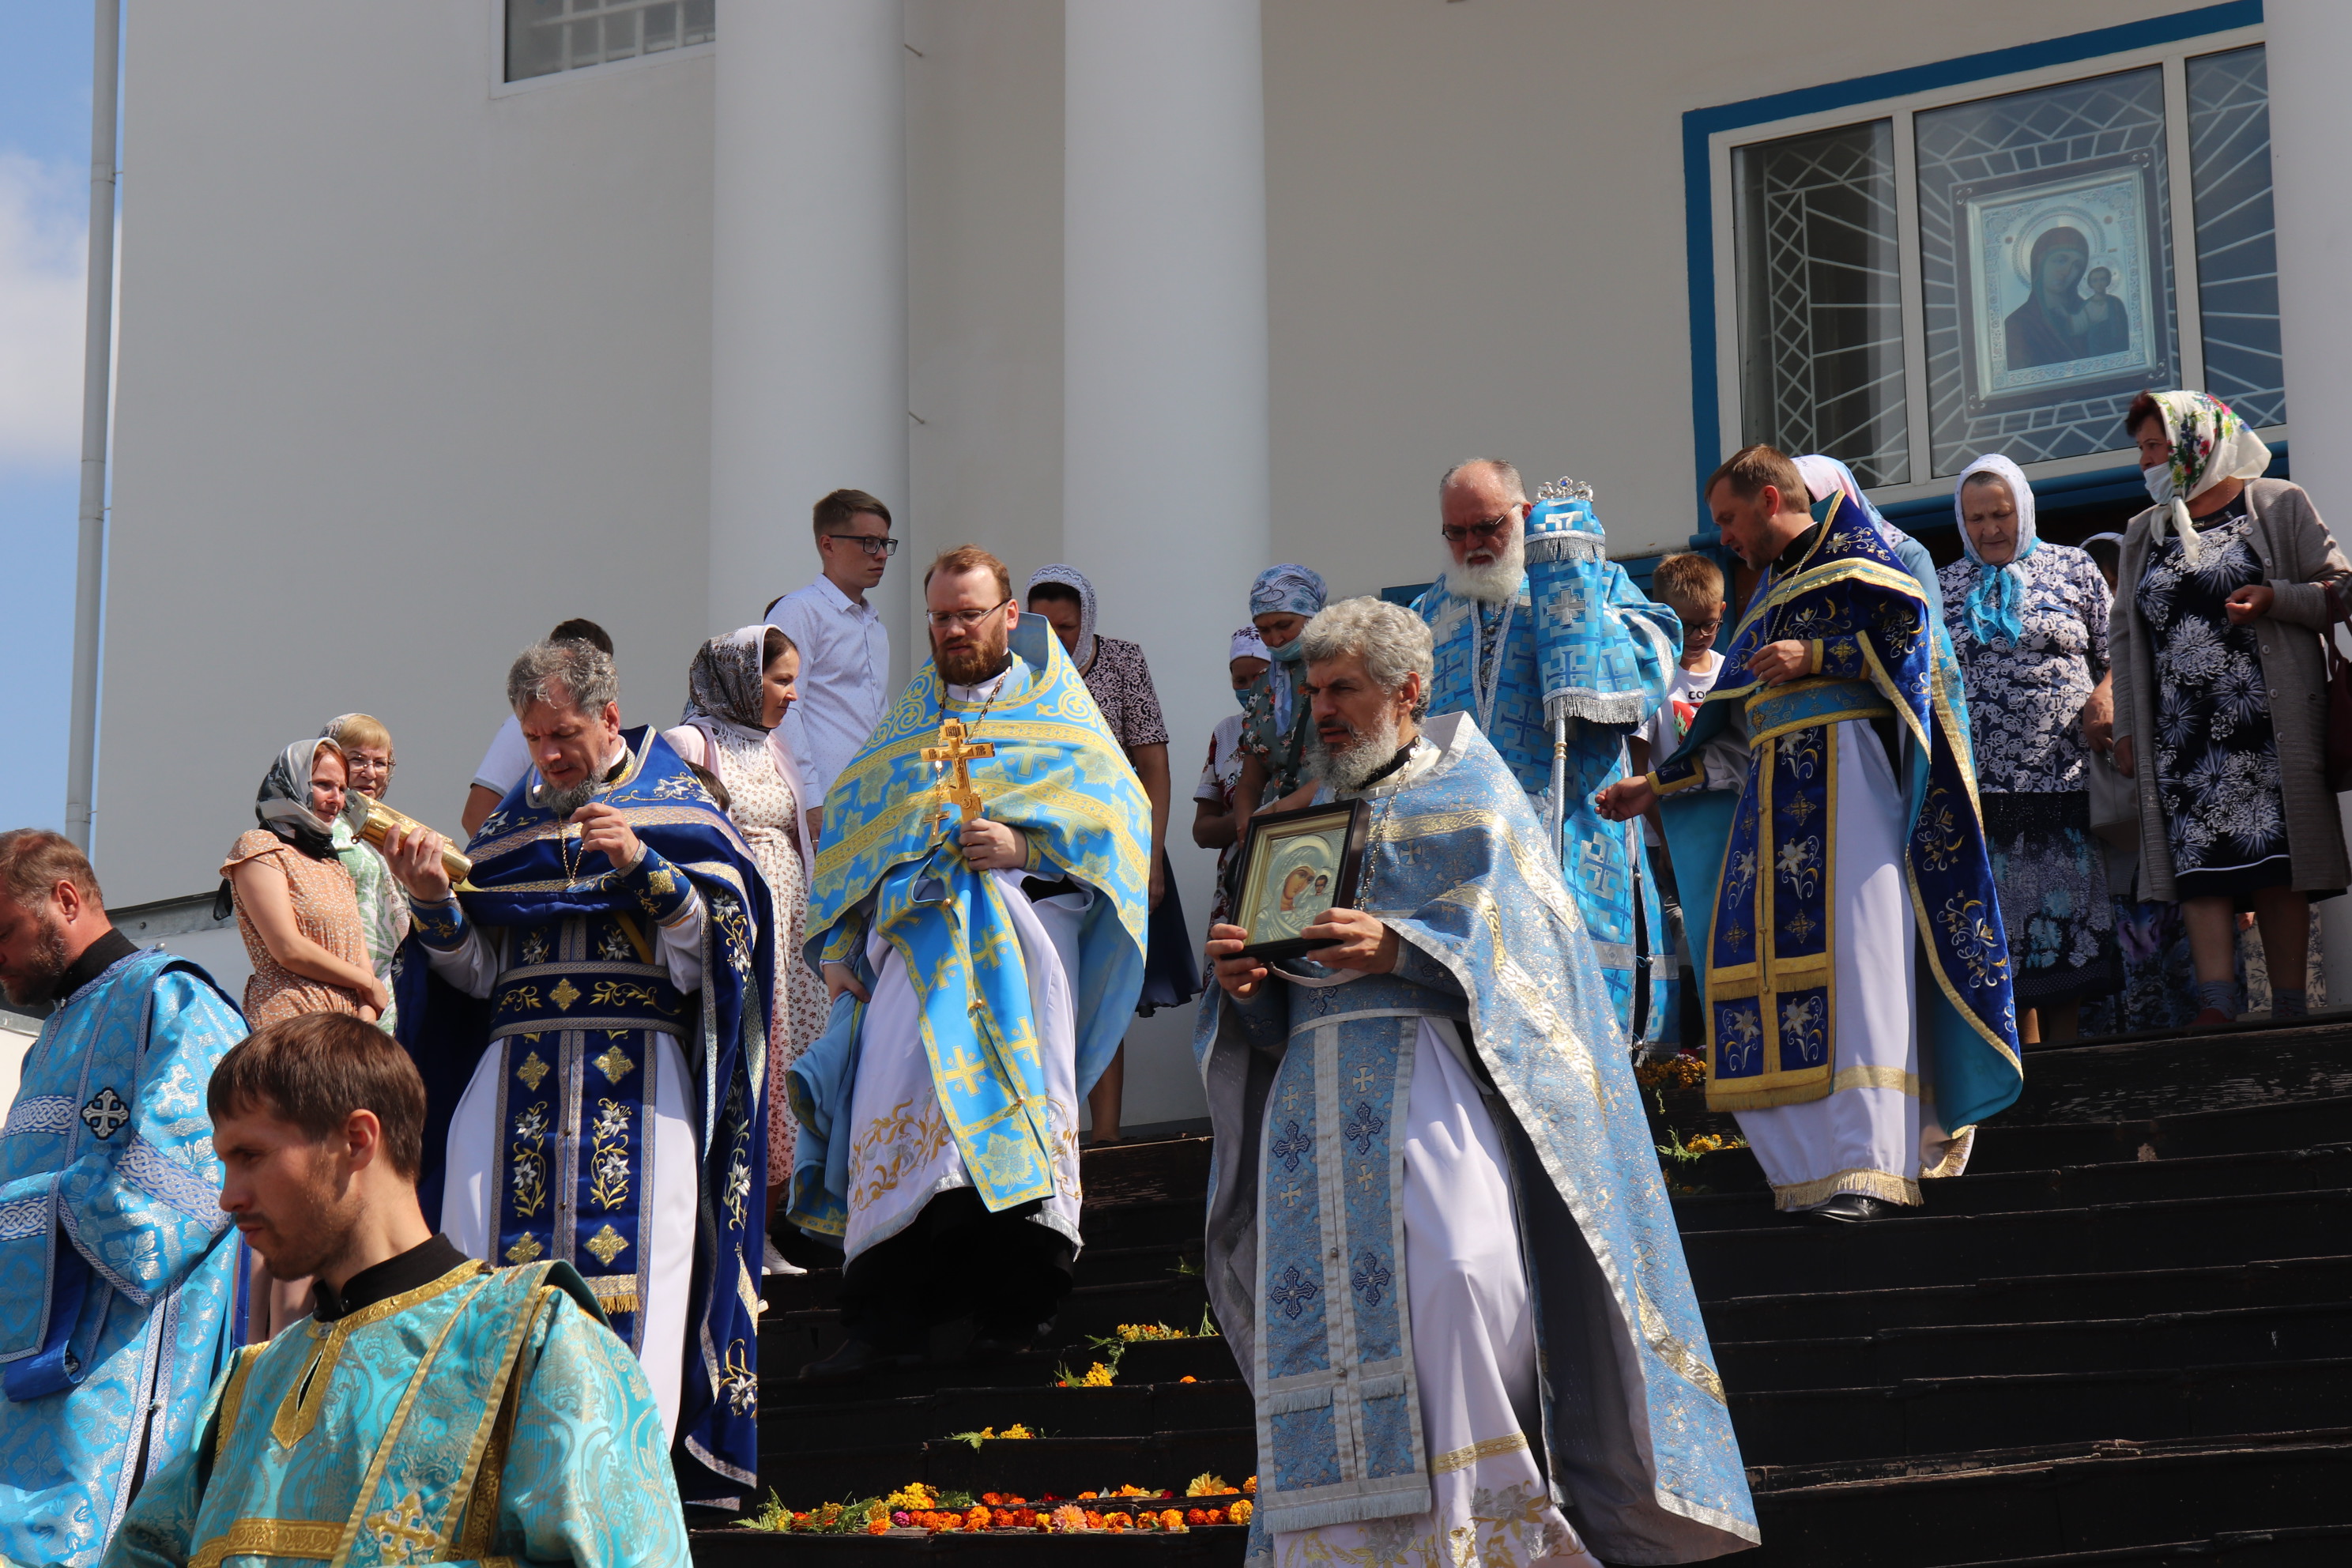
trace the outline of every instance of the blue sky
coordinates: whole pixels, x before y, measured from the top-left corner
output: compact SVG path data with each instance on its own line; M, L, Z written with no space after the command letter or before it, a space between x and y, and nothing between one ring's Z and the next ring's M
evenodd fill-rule
M0 594L5 615L5 670L0 678L0 827L63 825L75 564L93 11L90 0L5 0L9 46L0 52Z

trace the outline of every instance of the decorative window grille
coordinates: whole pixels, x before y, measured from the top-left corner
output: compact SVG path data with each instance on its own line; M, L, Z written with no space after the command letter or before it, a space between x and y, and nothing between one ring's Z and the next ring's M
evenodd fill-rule
M2257 427L2284 425L2286 419L2281 345L2264 49L2260 46L2189 58L2187 79L2197 261L2206 388Z
M1717 347L1722 428L1792 451L1822 451L1842 458L1890 501L1925 500L1979 453L2002 451L2035 473L2089 474L2133 461L2121 417L2139 388L2208 389L2274 437L2285 426L2263 47L2241 33L2199 53L2196 40L2117 54L2070 79L2048 68L1998 92L1970 82L1884 100L1715 135L1728 241L1717 251L1736 335Z
M1843 458L1865 485L1902 483L1908 476L1894 143L1889 121L1878 121L1735 149L1734 181L1740 195L1738 286L1744 442L1769 442L1793 453L1821 451Z
M506 0L507 35L505 79L514 81L660 53L710 41L715 37L715 0Z

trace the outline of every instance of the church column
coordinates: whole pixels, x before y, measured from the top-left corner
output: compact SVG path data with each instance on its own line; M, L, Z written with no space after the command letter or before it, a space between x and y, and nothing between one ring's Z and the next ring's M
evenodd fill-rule
M1066 7L1064 554L1097 585L1103 631L1143 644L1167 717L1173 799L1169 840L1188 920L1198 934L1208 907L1214 857L1191 845L1189 796L1213 723L1233 710L1225 670L1228 633L1246 618L1246 586L1269 560L1270 519L1265 180L1260 0L1075 0ZM1130 1036L1127 1119L1133 1123L1194 1111L1159 1108L1165 1096L1199 1093L1177 1080L1191 1073L1190 1055L1159 1039L1158 1019Z
M2280 298L2292 473L2341 540L2352 525L2352 453L2339 435L2352 425L2352 384L2343 369L2352 359L2352 296L2343 285L2352 262L2352 121L2342 113L2341 77L2352 61L2352 8L2336 0L2269 0L2264 9ZM2323 904L2330 1003L2352 999L2352 897ZM2348 836L2352 836L2352 797L2338 796Z
M807 584L819 569L808 526L811 504L835 488L861 488L881 498L908 533L906 159L902 0L766 0L725 9L716 58L709 626L721 630L751 621L775 595ZM911 552L898 558L871 595L891 634L894 689L905 678L913 631L906 613Z

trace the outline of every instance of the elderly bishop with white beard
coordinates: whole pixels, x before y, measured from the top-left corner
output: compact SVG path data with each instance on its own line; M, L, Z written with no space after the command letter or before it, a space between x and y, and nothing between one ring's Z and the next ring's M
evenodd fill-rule
M1759 1538L1740 1458L1594 947L1524 789L1477 727L1458 711L1423 721L1433 656L1428 626L1401 607L1361 597L1324 608L1301 635L1320 765L1316 804L1365 800L1370 819L1352 908L1333 908L1305 931L1309 958L1268 963L1245 953L1242 926L1211 928L1218 985L1204 1000L1195 1043L1214 1122L1216 1167L1207 1232L1207 1289L1256 1401L1259 1489L1251 1549L1286 1568L1331 1561L1676 1563L1737 1552Z
M1483 458L1455 465L1441 479L1441 533L1449 552L1444 573L1412 605L1434 631L1431 711L1470 713L1547 826L1551 853L1584 918L1621 1031L1634 1043L1658 1040L1674 1012L1675 962L1662 929L1662 906L1644 868L1639 824L1607 820L1592 805L1595 793L1629 772L1628 740L1664 701L1681 643L1681 622L1672 609L1646 598L1611 560L1588 487L1564 480L1544 486L1531 503L1515 467Z

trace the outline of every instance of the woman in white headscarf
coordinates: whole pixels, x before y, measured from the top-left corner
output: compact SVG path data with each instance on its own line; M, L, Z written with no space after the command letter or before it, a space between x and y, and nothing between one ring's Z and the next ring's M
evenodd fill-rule
M727 810L750 847L771 893L776 932L776 963L770 1012L768 1083L770 1100L768 1189L771 1214L790 1179L798 1124L786 1099L786 1070L823 1029L828 1016L824 984L801 956L814 853L803 807L809 798L798 764L777 727L796 697L799 653L785 633L762 623L708 640L689 665L688 699L681 723L662 735L684 760L712 773L727 791Z
M2032 489L2008 458L1990 454L1969 462L1955 481L1954 504L1966 558L1941 569L1944 617L1967 689L1974 757L1989 848L2007 936L2021 1039L2031 1045L2075 1039L2080 1004L2116 990L2121 972L2103 849L2091 831L2085 772L2102 766L2112 727L2108 663L2109 592L2095 562L2084 552L2038 539Z
M1086 574L1067 563L1051 563L1034 574L1025 588L1024 606L1048 622L1074 662L1112 733L1134 767L1151 805L1150 915L1144 983L1137 1008L1139 1016L1188 1002L1201 991L1201 976L1164 848L1172 802L1168 731L1146 658L1139 643L1097 634L1097 595ZM1090 1140L1096 1147L1119 1142L1124 1063L1123 1045L1088 1095Z
M2142 393L2126 415L2154 506L2132 519L2119 553L2114 642L2116 764L2137 779L2140 805L2139 896L2180 902L2196 968L2200 1027L2231 1023L2242 1005L2234 967L2234 912L2255 913L2272 983L2273 1019L2298 1017L2307 1009L2305 952L2311 900L2340 892L2351 879L2336 795L2326 782L2326 667L2320 640L2331 625L2330 592L2352 579L2352 567L2300 487L2263 478L2270 451L2227 405L2201 392Z

